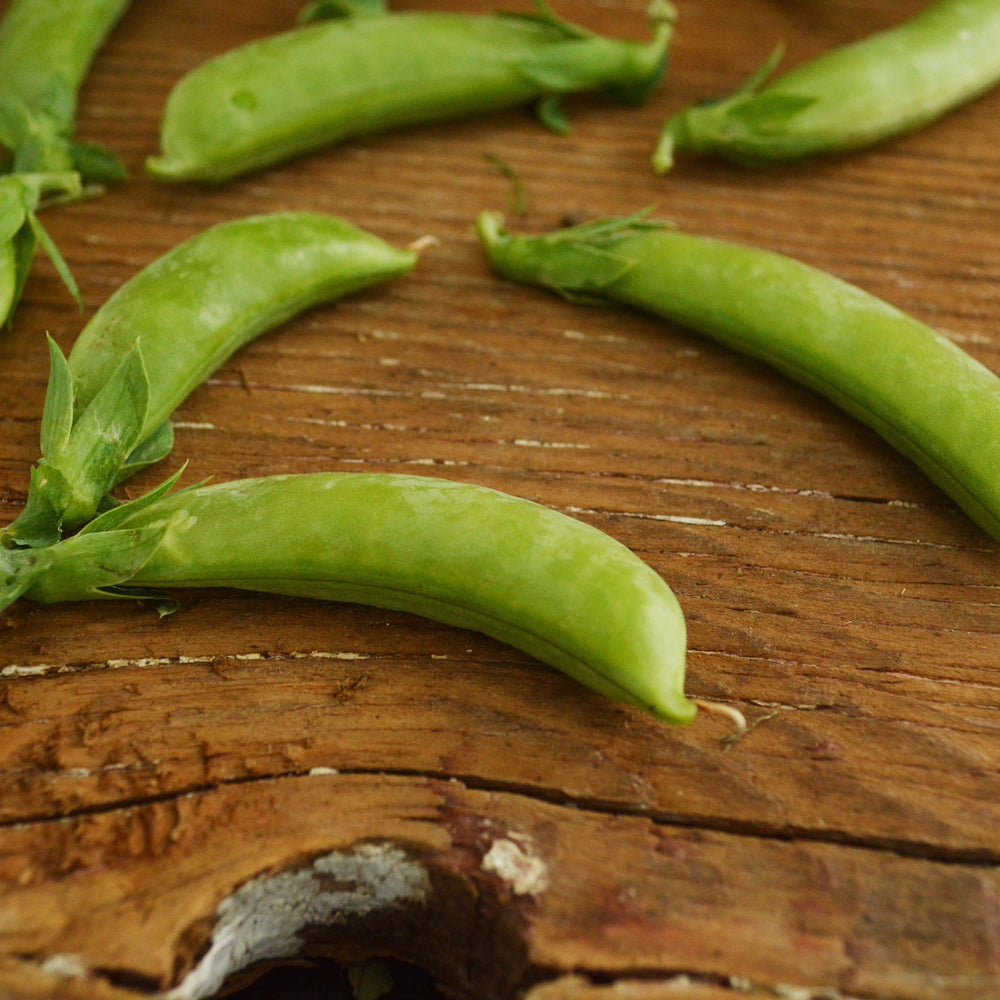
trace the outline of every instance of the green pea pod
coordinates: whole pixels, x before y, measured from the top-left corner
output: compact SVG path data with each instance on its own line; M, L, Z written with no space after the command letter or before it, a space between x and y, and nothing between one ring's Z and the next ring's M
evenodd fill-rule
M718 154L734 161L748 163L796 159L818 154L857 149L918 129L1000 83L1000 2L996 0L938 0L905 24L828 52L766 84L780 51L733 97L693 106L667 120L653 158L653 166L660 174L671 169L675 151Z
M872 428L913 461L995 539L1000 538L1000 379L944 336L857 287L784 256L736 244L679 233L642 217L608 219L535 237L505 235L498 215L483 213L478 226L485 249L497 271L514 280L542 285L575 300L626 303L704 333L732 348L758 358L822 394Z
M40 546L54 544L62 530L74 529L95 516L112 488L133 472L162 458L173 445L168 417L190 392L241 346L307 308L408 272L415 265L416 253L397 249L340 219L314 213L290 212L244 218L215 226L177 246L128 281L100 308L79 336L67 360L50 340L51 374L42 423L42 456L31 477L27 507L5 533L5 544Z
M0 25L0 142L14 154L14 172L63 172L81 168L73 138L78 92L95 54L128 6L128 0L13 0ZM98 175L86 179L116 179L122 173L115 161L104 158ZM91 152L90 159L83 157L82 165L95 161Z
M686 644L684 618L674 595L658 574L624 546L596 528L534 503L486 488L427 477L352 473L318 473L239 481L204 486L121 507L91 522L82 532L46 550L38 570L12 571L18 557L39 559L36 551L7 552L9 590L3 591L4 565L0 561L0 610L18 588L28 599L45 602L128 596L162 588L219 586L358 603L416 613L448 624L477 630L522 649L608 697L640 706L673 724L691 721L697 709L683 693Z
M646 45L598 36L560 19L543 7L537 16L401 13L321 21L252 43L204 63L180 81L168 98L161 127L161 154L147 160L147 169L156 180L219 182L354 135L501 108L582 90L606 88L624 101L642 102L655 86L664 70L674 9L658 0L654 38ZM561 127L565 121L544 102L546 120Z
M0 324L9 320L21 296L34 255L37 244L41 244L76 301L80 303L79 291L66 263L38 219L35 211L45 198L55 196L76 197L80 192L79 175L74 172L59 174L15 174L0 176Z

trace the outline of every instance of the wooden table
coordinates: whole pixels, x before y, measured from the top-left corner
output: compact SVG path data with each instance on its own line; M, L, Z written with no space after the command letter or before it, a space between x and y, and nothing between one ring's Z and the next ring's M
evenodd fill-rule
M886 443L814 394L689 332L626 310L584 308L492 276L470 227L479 209L509 209L511 186L498 160L524 180L529 210L511 228L542 231L567 218L626 213L651 204L686 229L782 251L855 283L936 327L1000 372L1000 172L996 92L918 134L859 155L761 172L687 159L666 179L648 168L654 136L668 111L735 87L784 39L789 65L915 14L917 0L682 0L669 77L644 109L621 109L597 95L569 101L574 134L557 138L518 110L355 141L218 188L156 186L142 175L169 86L207 56L292 24L299 0L135 3L100 55L81 96L79 135L114 148L133 179L104 195L44 215L83 289L80 315L45 259L37 260L15 326L0 337L0 521L11 521L24 503L47 377L46 330L67 350L85 321L118 285L175 244L215 222L254 212L298 207L339 214L398 245L434 238L411 277L308 313L241 351L179 408L173 456L128 486L133 496L188 461L184 482L314 470L405 471L483 484L533 499L600 527L632 548L673 586L688 616L690 694L740 707L751 727L736 743L711 715L679 731L611 703L503 644L398 612L231 592L186 592L179 614L163 619L137 603L14 605L0 620L0 996L138 998L184 983L178 997L209 995L224 974L269 952L254 936L262 927L287 950L350 960L387 953L423 966L459 995L540 1000L721 1000L846 997L880 1000L1000 997L1000 603L998 547ZM559 12L600 32L643 38L642 0L564 0Z

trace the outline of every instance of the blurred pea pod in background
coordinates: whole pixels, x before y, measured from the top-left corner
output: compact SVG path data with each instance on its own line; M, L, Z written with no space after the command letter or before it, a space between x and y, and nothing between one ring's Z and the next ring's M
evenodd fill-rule
M38 243L42 245L72 293L78 298L76 287L61 256L37 220L36 209L55 200L81 197L86 182L104 183L122 180L126 173L116 157L96 146L74 140L78 92L96 53L127 8L129 0L14 0L0 23L0 293L0 322L10 319L18 302Z

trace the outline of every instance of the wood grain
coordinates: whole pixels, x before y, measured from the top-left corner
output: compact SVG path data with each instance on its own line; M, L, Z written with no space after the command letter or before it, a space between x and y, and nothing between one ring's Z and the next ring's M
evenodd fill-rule
M19 513L37 448L50 332L65 350L110 292L182 239L231 216L292 207L332 212L399 245L432 236L413 276L306 314L237 353L179 408L174 455L127 486L133 496L189 461L184 482L316 470L406 471L485 484L543 503L602 528L636 551L674 587L689 620L689 693L739 706L752 728L735 744L714 717L676 731L608 702L501 643L400 613L232 592L189 592L169 619L136 604L15 605L0 618L0 996L134 998L178 985L209 948L219 906L246 885L367 844L397 845L430 878L423 905L310 928L303 948L347 960L387 952L422 965L459 994L546 1000L734 1000L738 997L1000 998L1000 598L997 547L907 461L828 403L763 367L681 329L624 309L585 309L492 276L470 227L480 209L509 209L510 185L491 157L511 166L526 184L529 211L510 226L541 231L567 218L626 213L651 204L686 229L782 251L853 282L934 326L1000 373L1000 172L995 151L1000 94L991 93L919 133L852 156L757 172L686 159L666 179L653 176L648 161L661 120L688 102L732 89L783 39L789 65L915 14L916 0L684 1L664 88L642 109L619 109L598 95L569 100L572 136L549 135L523 109L355 140L220 187L156 187L142 172L171 83L206 57L293 23L297 1L134 4L99 56L80 98L79 135L115 149L132 171L128 184L44 216L83 290L81 315L45 259L36 261L15 325L0 336L0 524ZM599 32L643 38L640 0L564 0L559 12ZM525 893L485 862L494 843L514 844L544 881Z

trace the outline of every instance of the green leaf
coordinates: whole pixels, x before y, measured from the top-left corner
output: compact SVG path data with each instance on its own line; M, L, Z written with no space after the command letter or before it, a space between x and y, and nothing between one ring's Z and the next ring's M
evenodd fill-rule
M49 379L43 410L41 426L41 456L53 459L61 453L68 443L73 425L74 397L72 377L64 354L51 336L47 335L50 358L50 368Z

